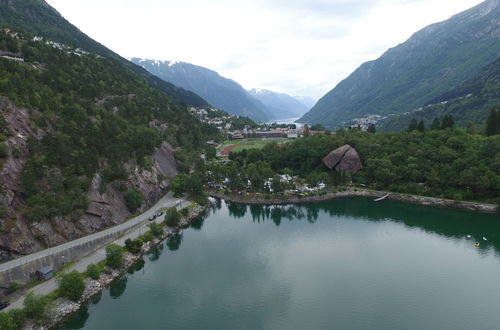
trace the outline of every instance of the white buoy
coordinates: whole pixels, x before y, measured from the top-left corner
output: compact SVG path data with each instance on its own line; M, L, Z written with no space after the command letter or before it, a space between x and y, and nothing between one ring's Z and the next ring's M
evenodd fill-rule
M483 240L486 241L487 241L487 238L483 236Z

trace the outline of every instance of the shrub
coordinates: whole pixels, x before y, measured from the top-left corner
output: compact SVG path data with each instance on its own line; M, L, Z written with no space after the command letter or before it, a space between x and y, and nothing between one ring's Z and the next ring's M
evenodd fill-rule
M208 196L204 194L199 194L201 195L196 196L194 200L194 202L195 202L200 205L203 206L207 205L209 201L208 198Z
M111 244L106 247L106 264L110 267L116 269L122 266L123 262L123 248L115 244Z
M75 302L79 301L82 296L85 289L85 285L84 276L76 270L69 273L64 274L58 279L59 289L59 296L66 297Z
M178 174L174 179L172 182L171 187L171 189L174 193L174 197L179 197L183 195L186 190L185 187L185 180L186 176L183 174Z
M33 319L37 323L41 323L46 320L48 316L47 312L50 302L50 297L41 295L35 295L32 291L26 295L23 303L24 305L24 310L28 318Z
M7 313L11 318L13 322L14 326L14 329L18 329L22 328L26 321L26 314L24 310L20 309L12 309L7 312ZM4 329L1 326L0 329Z
M183 208L179 211L181 215L185 217L186 216L188 215L189 211L189 207L184 207L186 208Z
M142 192L135 188L131 188L126 192L124 196L126 205L129 211L132 212L136 211L142 204L144 199Z
M11 313L7 312L0 312L0 329L9 330L15 330L20 328L21 327L17 327L12 317Z
M4 143L0 143L0 158L7 158L8 154L8 148L6 144Z
M139 238L133 239L135 240L127 239L125 242L125 248L126 248L128 252L135 254L139 253L143 244L143 241Z
M163 229L159 224L155 222L152 222L148 224L148 226L152 234L157 237L163 234Z
M14 281L12 282L11 282L7 290L9 294L13 293L18 290L22 287L22 285L15 281Z
M175 207L171 207L166 211L165 218L165 224L169 227L173 228L178 226L179 224L180 219L180 215L176 208Z
M140 236L139 235L139 239L143 242L147 242L152 241L154 237L151 231L148 231L146 232Z
M94 280L98 280L100 277L101 270L99 266L96 264L91 264L87 266L87 275Z
M8 214L8 212L6 208L0 205L0 219L4 219L7 218Z

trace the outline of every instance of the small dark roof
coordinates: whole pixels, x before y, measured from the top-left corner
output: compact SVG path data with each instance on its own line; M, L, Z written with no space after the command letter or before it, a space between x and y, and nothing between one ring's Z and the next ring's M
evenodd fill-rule
M37 271L43 274L47 274L53 272L53 268L50 266L46 266L41 268Z

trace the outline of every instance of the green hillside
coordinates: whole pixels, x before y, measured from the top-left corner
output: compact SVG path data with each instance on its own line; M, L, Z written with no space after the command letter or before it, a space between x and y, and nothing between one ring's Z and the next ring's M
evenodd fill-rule
M20 1L4 0L0 0L0 28L10 28L17 31L23 31L38 36L40 36L75 47L83 48L101 55L114 58L121 62L137 73L144 77L152 84L156 86L168 94L177 102L197 106L204 106L207 104L205 100L193 93L166 82L156 77L140 67L133 64L107 48L90 38L65 19L52 7L42 0L24 0Z
M393 114L401 114L421 107L429 101L458 86L476 74L485 66L496 60L500 53L500 0L488 0L471 9L456 15L446 21L431 25L416 33L407 41L389 50L377 60L365 63L320 100L300 121L304 123L321 123L330 127L342 126L351 123L353 119L374 115L387 116Z
M127 176L123 165L128 162L136 163L140 166L148 167L149 158L162 141L191 150L198 148L212 134L217 134L216 129L197 121L188 111L116 59L89 53L80 53L73 48L45 40L32 41L32 36L18 35L18 39L2 32L0 36L0 50L18 53L24 62L0 58L0 95L20 106L33 110L31 114L34 126L46 132L41 139L30 139L29 144L31 152L22 175L22 193L27 202L26 213L32 221L64 215L80 215L86 210L87 204L86 194L92 178L97 170L104 170L106 180L110 181ZM169 124L164 132L151 128L150 123L155 120Z
M435 118L442 118L447 115L451 115L457 124L464 126L469 122L480 124L486 119L491 109L500 107L500 58L486 67L478 74L468 80L458 87L432 100L424 107L418 111L410 112L409 114L394 116L388 118L379 124L380 129L385 130L400 130L406 128L412 119L423 120L425 124L429 127Z

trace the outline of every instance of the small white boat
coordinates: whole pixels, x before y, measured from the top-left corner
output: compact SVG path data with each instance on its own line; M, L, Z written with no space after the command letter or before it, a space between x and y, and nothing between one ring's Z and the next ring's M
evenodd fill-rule
M470 239L471 237L471 235L467 235L466 238Z
M372 200L375 202L381 201L387 198L390 194L387 194L379 198Z
M483 240L486 241L487 241L487 238L483 236Z

